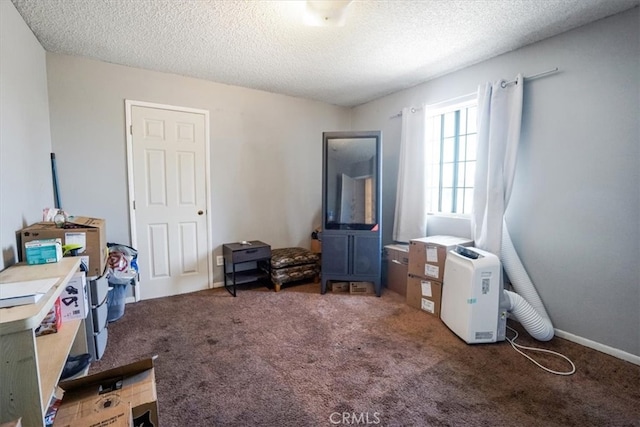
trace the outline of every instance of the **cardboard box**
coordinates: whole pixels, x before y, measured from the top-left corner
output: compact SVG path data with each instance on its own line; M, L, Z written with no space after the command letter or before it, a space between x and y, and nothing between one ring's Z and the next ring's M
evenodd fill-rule
M35 265L51 263L56 263L60 261L62 257L62 242L60 238L53 238L49 239L39 239L28 242L24 244L25 258L28 265Z
M407 290L406 301L408 305L422 310L439 318L440 316L442 292L442 284L443 283L409 275L407 283Z
M22 259L26 261L25 244L34 240L45 239L60 238L63 245L76 243L84 246L77 254L82 257L83 261L88 268L87 276L102 276L105 270L108 253L106 235L106 222L102 219L83 217L71 217L65 224L65 228L59 228L52 222L42 222L31 225L19 231L19 238L22 248Z
M133 424L131 405L119 405L93 414L81 419L71 421L67 426L70 427L131 427L146 426L149 424Z
M89 311L89 303L86 276L84 272L77 272L69 281L60 296L61 304L62 321L65 322L75 319L85 319Z
M62 322L61 303L59 296L55 301L53 306L41 322L39 326L35 329L34 333L36 337L49 334L56 333L60 330Z
M408 271L410 275L431 279L441 282L443 281L445 260L448 251L453 249L457 246L473 246L473 240L454 236L440 236L432 236L416 239L411 239L409 247L409 266Z
M349 290L350 294L369 295L375 295L375 286L373 282L350 282Z
M349 292L350 290L350 282L343 282L333 281L328 283L330 283L330 285L331 291L334 292L338 293L343 292Z
M103 419L108 416L115 421L124 419L118 413L122 414L130 409L133 420L133 425L159 425L156 387L153 363L153 359L146 359L134 363L73 380L62 381L58 384L64 391L62 402L55 418L54 427L88 426L97 414L101 414Z
M321 241L320 241L316 239L311 239L310 250L314 253L318 253L318 254L322 252L322 246Z
M407 281L409 258L409 245L405 244L393 244L384 247L384 259L386 263L386 268L385 283L387 288L403 296L406 296Z

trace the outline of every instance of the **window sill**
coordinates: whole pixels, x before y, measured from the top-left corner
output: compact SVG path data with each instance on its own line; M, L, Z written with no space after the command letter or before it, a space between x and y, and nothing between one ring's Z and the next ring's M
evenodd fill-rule
M426 214L429 216L446 218L459 219L470 220L471 218L471 214L448 213L435 212L430 212Z

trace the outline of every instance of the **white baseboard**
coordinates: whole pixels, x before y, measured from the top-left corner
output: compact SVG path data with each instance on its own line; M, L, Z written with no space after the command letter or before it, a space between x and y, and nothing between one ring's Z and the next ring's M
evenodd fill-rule
M557 336L579 344L596 350L612 356L629 362L640 366L640 356L637 356L630 353L595 342L558 329L554 329L556 337Z
M224 282L214 282L212 286L212 288L217 288L224 287Z

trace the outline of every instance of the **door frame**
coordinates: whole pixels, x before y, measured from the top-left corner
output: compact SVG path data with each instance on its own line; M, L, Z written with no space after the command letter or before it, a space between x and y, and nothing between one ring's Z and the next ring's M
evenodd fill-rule
M208 110L177 106L125 99L125 132L126 136L128 196L130 227L130 236L132 247L137 248L137 239L136 218L134 206L134 197L135 193L134 188L133 161L132 112L132 108L137 106L158 109L200 114L204 115L205 121L205 185L206 207L206 229L207 263L208 269L207 273L208 279L207 278L209 288L213 287L212 279L213 269L213 257L211 231L212 230L211 217L211 197L210 193L211 189L210 182L211 173L210 166L210 115ZM140 301L140 293L137 286L132 286L133 290L133 301Z

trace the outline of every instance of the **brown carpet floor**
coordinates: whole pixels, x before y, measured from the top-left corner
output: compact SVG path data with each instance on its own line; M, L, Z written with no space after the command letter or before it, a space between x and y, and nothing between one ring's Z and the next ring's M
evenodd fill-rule
M640 426L640 367L557 337L545 344L535 341L515 323L509 323L521 332L517 343L559 351L574 361L578 372L570 376L558 376L545 372L514 351L507 342L483 345L466 345L437 318L406 305L403 297L386 289L381 297L328 293L321 296L318 283L284 287L278 294L266 288L239 288L237 298L233 298L224 288L128 304L123 317L109 326L109 340L104 357L91 365L90 374L154 355L161 426L317 426L352 425L407 426ZM537 359L555 370L568 370L567 361L536 354Z

